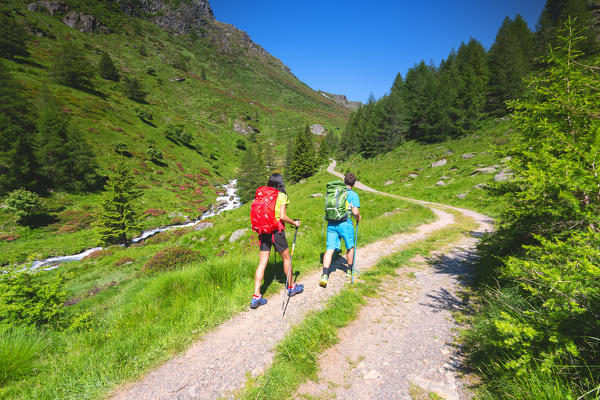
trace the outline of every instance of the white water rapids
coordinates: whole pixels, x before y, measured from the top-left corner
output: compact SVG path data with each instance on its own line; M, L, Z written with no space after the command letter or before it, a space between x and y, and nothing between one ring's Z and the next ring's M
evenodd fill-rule
M143 232L138 236L132 239L132 243L137 243L158 233L174 229L189 227L196 225L199 221L216 215L226 211L240 207L241 203L239 198L236 194L237 187L236 186L237 180L235 179L222 187L227 191L223 196L218 196L213 207L203 213L199 219L189 223L179 225L175 225L159 228L154 228ZM33 271L37 270L41 268L46 271L58 268L58 264L73 261L79 261L95 251L102 250L102 247L96 247L84 251L78 254L57 257L53 257L42 260L33 261L26 269Z

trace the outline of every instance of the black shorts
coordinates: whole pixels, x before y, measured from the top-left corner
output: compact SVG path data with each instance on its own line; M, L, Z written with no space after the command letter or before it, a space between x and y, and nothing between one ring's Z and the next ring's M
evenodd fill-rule
M270 251L272 245L274 246L276 251L280 253L288 248L288 244L285 236L285 232L283 229L281 232L277 231L270 233L259 234L260 246L260 251Z

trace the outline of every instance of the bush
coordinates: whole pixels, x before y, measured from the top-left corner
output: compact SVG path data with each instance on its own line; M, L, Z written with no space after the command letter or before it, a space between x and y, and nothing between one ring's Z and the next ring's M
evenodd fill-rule
M183 124L169 124L165 130L164 133L165 137L173 141L176 141L180 139L180 137L184 130L184 128Z
M138 110L137 115L142 121L147 122L152 121L153 119L153 114L148 110Z
M123 80L123 91L124 95L130 99L140 103L145 103L148 92L144 91L141 83L139 79L134 77L135 78L130 78L126 76Z
M37 281L34 276L25 271L10 271L0 277L0 324L7 325L22 325L39 326L48 324L57 325L61 322L63 315L63 304L66 300L66 292L62 290L63 279L60 275L46 283Z
M10 327L5 327L0 328L0 385L3 385L9 381L25 376L33 372L37 361L42 353L46 351L48 346L48 342L46 336L33 328L20 326Z
M12 212L22 221L26 220L32 216L40 214L43 210L42 203L40 197L36 194L23 189L17 189L9 194L6 200L6 204L11 212Z
M200 254L200 252L181 247L172 247L160 251L153 256L143 267L143 271L148 272L171 270L178 266L205 259L205 257Z

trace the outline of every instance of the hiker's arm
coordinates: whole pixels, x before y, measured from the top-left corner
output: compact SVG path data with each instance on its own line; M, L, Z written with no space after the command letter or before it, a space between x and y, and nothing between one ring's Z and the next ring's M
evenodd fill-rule
M360 212L358 207L352 207L352 213L354 216L357 222L359 222L361 221L361 217Z
M281 221L289 223L297 227L299 227L301 225L300 220L293 220L286 215L286 204L282 204L280 210L280 219Z

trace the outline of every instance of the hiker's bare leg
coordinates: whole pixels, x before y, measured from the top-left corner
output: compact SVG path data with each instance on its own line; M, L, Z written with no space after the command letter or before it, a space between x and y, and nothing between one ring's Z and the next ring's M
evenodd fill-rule
M265 270L269 260L270 250L268 251L259 251L259 263L255 275L255 280L254 295L260 296L260 288L264 275Z
M325 275L329 276L329 268L331 264L333 255L335 250L333 249L327 249L323 256L323 275Z
M291 259L290 255L289 248L286 248L286 249L279 253L283 261L283 266L284 272L288 278L287 287L293 286L292 285L293 281L293 277L290 270L291 266Z
M353 267L352 266L353 260L354 255L353 248L351 248L347 250L346 257L347 263L349 268Z

